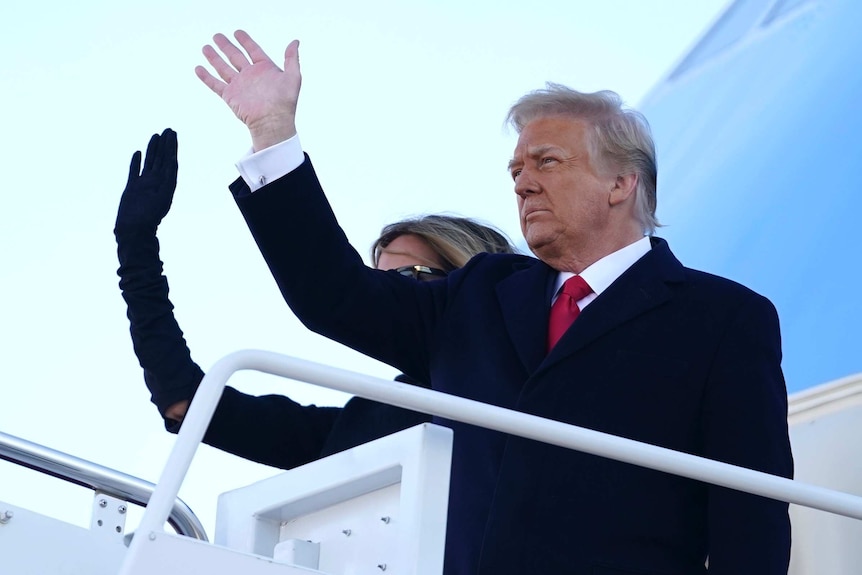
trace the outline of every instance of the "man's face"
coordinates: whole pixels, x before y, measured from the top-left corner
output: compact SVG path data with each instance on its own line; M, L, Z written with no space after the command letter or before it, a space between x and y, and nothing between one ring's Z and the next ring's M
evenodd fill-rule
M586 251L591 242L601 244L610 224L611 195L617 176L599 169L600 165L591 155L587 138L588 124L584 121L564 116L539 117L528 123L521 132L510 166L518 201L521 229L528 246L540 258L547 262L573 254Z

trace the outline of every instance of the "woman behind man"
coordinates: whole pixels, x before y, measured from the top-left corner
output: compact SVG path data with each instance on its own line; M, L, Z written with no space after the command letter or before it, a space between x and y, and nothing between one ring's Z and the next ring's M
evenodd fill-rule
M176 433L204 373L191 357L169 300L167 279L163 276L156 233L159 223L169 211L177 179L177 134L169 129L151 138L141 170L141 152L133 153L128 181L121 198L114 232L118 246L120 287L125 298L134 350L144 371L145 381L169 431ZM291 468L429 420L430 416L355 397L342 407L303 406L282 395L250 396L226 386L204 440L210 445L251 460L281 468ZM431 215L389 224L372 246L372 260L376 269L394 271L416 282L437 279L464 265L470 258L480 252L513 253L515 249L501 232L465 218ZM428 384L401 374L395 380L424 386Z

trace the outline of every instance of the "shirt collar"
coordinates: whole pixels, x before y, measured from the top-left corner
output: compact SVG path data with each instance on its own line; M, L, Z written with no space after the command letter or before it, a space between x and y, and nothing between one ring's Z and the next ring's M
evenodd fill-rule
M578 307L582 309L606 289L631 266L652 249L648 235L598 260L583 270L580 274L591 288L593 292L578 302ZM559 272L553 291L552 304L564 282L576 274L569 272Z

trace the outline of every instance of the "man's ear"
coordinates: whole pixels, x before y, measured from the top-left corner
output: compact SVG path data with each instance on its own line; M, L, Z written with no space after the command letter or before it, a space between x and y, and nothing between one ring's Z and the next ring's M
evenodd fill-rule
M609 205L614 206L620 204L634 197L638 180L638 175L634 173L630 173L617 176L610 194L609 195Z

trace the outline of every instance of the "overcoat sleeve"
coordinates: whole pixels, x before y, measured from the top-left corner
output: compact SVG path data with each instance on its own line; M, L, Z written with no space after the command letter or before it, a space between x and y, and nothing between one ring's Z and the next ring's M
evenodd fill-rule
M367 267L338 224L307 156L305 162L294 171L252 193L240 178L230 186L235 200L286 302L304 325L314 331L388 364L421 381L430 381L429 364L437 323L444 312L450 282L417 282L393 272L385 272Z

